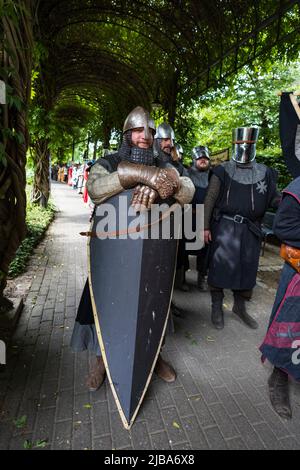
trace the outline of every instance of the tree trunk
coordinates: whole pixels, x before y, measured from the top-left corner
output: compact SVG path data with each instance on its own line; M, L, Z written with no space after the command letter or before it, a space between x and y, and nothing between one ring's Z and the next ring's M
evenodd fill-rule
M89 157L89 149L90 139L90 135L88 135L87 142L86 153L86 157L85 157L88 161Z
M111 126L109 125L104 125L103 128L103 136L104 134L103 147L105 149L109 149L110 145L111 131Z
M93 156L93 160L96 160L97 156L97 146L98 142L97 138L94 142Z
M41 207L46 207L48 202L50 191L50 154L48 146L48 141L45 139L36 141L33 147L35 168L33 189L31 198L32 202L40 204Z
M2 114L3 128L8 131L13 129L18 138L0 133L0 142L3 146L4 156L0 163L0 313L4 313L13 306L4 296L3 292L6 285L6 280L9 266L15 255L17 249L26 235L26 194L25 190L26 180L25 168L26 160L26 153L28 146L27 112L30 96L32 52L33 47L32 34L32 22L31 17L33 2L29 0L13 1L18 17L18 22L9 16L9 9L5 10L0 22L6 47L0 50L0 61L3 67L4 73L2 79L12 88L12 97L15 104L6 105L1 108ZM5 70L11 69L15 72L5 76ZM24 6L27 13L23 11Z
M177 102L178 86L179 72L175 71L173 75L173 78L171 83L170 92L170 96L168 104L168 121L173 128L174 126L176 115Z

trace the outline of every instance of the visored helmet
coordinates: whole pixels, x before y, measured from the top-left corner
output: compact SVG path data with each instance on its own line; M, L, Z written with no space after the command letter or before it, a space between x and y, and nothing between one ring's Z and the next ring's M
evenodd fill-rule
M192 153L193 159L197 160L201 158L205 158L209 160L210 160L210 157L208 148L205 146L201 146L201 145L193 148Z
M233 138L232 145L232 159L238 163L246 164L251 162L255 159L256 153L256 143L258 139L259 131L259 127L239 127L234 129L232 134Z

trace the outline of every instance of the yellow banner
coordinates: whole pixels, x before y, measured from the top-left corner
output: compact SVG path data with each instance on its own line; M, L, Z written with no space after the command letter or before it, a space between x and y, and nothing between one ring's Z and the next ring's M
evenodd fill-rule
M216 152L215 152L211 154L212 162L214 165L219 164L225 161L228 161L229 159L229 148L227 148L220 151Z

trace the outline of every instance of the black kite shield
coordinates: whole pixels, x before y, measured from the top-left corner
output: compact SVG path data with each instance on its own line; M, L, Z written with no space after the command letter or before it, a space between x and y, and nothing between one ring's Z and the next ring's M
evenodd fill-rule
M130 428L136 416L150 381L161 346L167 325L175 272L178 235L174 232L180 230L181 209L178 204L166 204L163 213L150 215L150 211L139 214L126 214L132 197L132 189L112 197L97 208L92 227L92 235L88 243L89 275L89 282L97 333L106 369L114 397L125 428ZM164 231L165 223L170 229L170 234L166 240ZM103 239L103 231L110 234L108 238Z

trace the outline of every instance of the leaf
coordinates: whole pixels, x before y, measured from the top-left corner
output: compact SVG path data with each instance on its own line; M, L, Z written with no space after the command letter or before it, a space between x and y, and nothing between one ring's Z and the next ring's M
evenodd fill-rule
M29 450L27 449L32 449L33 445L32 441L28 440L25 440L23 444L23 448Z
M27 416L25 415L15 420L14 421L15 426L18 428L22 428L26 425L27 421Z
M83 407L87 409L91 409L92 407L92 405L90 404L85 404Z
M180 425L175 421L173 423L173 427L177 429L180 429Z
M35 447L39 448L43 448L46 447L47 443L47 440L39 440L35 443Z

